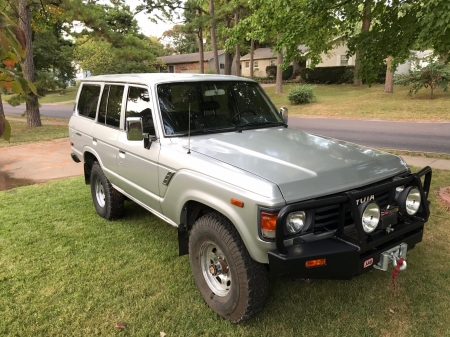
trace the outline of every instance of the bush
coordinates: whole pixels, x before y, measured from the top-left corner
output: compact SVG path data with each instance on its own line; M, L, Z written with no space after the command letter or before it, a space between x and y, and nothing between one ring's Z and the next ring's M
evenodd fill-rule
M289 92L288 97L289 101L293 104L305 104L313 102L316 98L313 92L313 87L311 86L297 86Z
M354 66L335 66L331 67L317 67L313 69L307 68L301 70L301 76L303 80L307 83L324 84L329 84L350 83L353 79L353 72Z
M293 67L294 66L290 65L284 70L283 70L282 74L282 78L283 80L287 80L291 78L293 75Z
M266 73L268 77L275 77L276 75L277 70L277 66L271 65L266 67Z

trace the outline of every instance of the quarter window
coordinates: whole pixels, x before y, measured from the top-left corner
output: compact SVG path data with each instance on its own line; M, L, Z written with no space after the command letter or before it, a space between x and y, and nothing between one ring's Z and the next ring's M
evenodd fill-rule
M92 119L95 119L98 102L99 100L101 86L99 85L83 84L79 99L78 100L77 110L79 115L85 117Z

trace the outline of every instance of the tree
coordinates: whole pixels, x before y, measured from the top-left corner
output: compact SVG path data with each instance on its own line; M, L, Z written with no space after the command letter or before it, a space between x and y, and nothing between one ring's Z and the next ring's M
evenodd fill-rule
M19 24L25 34L26 40L26 54L24 62L24 69L25 67L24 78L30 82L34 82L36 77L33 56L32 32L31 23L31 4L27 4L26 0L19 0ZM26 95L26 109L27 123L29 127L34 127L42 125L40 117L38 98L37 94L29 91Z
M450 66L436 59L435 55L431 55L422 59L415 57L411 59L411 68L408 74L400 75L396 78L396 83L402 85L411 85L408 95L416 94L421 88L430 88L430 98L433 99L434 89L441 88L447 92L450 81Z
M16 64L23 70L23 63L25 59L26 51L26 38L24 32L2 12L0 12L0 60L4 66L0 67L0 90L7 89L15 93L24 95L26 92L31 91L36 92L34 85L23 78L15 68ZM9 142L11 129L9 124L5 117L0 94L0 137L1 137Z
M185 54L194 53L198 51L198 47L197 38L196 34L191 31L184 25L174 25L171 29L164 32L162 37L171 40L171 45L173 46L175 54Z

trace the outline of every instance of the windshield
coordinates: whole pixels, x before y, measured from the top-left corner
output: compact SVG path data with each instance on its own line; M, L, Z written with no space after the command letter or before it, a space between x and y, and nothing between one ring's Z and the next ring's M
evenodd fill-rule
M188 133L190 119L190 129L192 134L207 132L219 132L231 129L250 127L266 127L272 125L280 125L284 122L259 85L253 82L227 81L209 81L207 82L189 82L160 84L157 89L159 105L166 135L184 135Z

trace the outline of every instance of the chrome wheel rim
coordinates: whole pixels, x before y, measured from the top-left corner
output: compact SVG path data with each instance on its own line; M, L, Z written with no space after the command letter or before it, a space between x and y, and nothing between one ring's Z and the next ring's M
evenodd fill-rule
M200 259L201 269L206 282L211 290L214 294L223 297L229 293L232 282L228 263L226 258L223 253L217 245L211 242L204 242L201 248Z
M105 196L104 187L100 179L101 178L97 176L95 180L94 186L95 190L95 195L98 205L103 208L105 205Z

